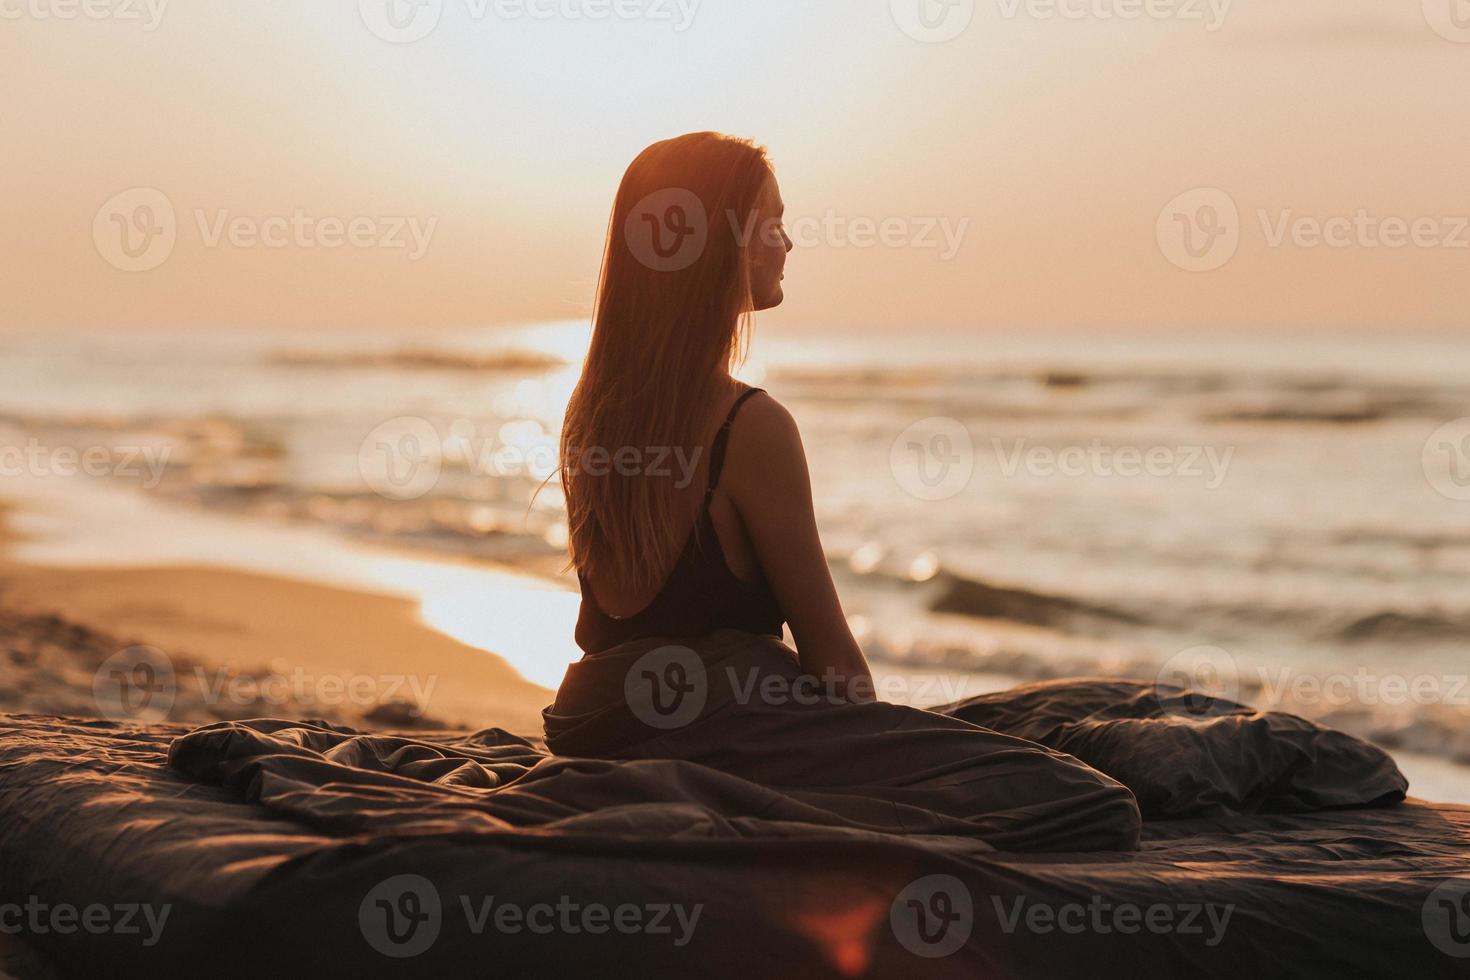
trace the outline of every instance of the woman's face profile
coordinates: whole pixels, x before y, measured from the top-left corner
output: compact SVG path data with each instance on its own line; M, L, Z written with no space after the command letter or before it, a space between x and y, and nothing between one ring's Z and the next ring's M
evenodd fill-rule
M794 247L783 226L784 206L777 179L773 176L766 180L756 203L755 226L757 230L750 243L750 274L753 311L759 312L779 306L784 300L783 280L787 255Z

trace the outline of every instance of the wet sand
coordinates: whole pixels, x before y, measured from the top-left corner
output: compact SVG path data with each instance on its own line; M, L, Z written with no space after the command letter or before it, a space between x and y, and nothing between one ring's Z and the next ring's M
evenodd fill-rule
M161 651L178 680L178 696L168 720L201 721L234 717L322 717L344 723L399 728L427 722L474 728L496 726L524 733L540 733L540 711L553 693L522 678L504 659L454 639L425 624L414 600L257 573L205 567L40 567L0 556L0 656L5 656L5 682L0 685L0 710L93 715L108 713L94 698L94 674L108 659L139 644Z

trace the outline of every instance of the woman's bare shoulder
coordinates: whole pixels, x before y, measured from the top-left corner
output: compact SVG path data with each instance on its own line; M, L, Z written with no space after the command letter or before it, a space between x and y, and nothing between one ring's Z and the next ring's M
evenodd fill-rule
M731 433L732 442L738 440L748 446L776 448L789 444L794 440L799 443L799 432L794 418L788 409L767 391L757 390L743 405Z
M726 470L733 488L738 486L758 493L772 488L798 476L805 477L806 461L797 424L791 413L782 403L765 391L760 391L748 399L742 407L730 434Z

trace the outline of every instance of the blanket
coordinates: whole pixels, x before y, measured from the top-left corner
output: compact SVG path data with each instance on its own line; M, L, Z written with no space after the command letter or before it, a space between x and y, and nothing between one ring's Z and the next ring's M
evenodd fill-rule
M851 711L856 747L792 722L811 744L761 778L755 761L717 769L717 757L739 762L780 728L762 714L783 702L773 681L765 697L731 702L709 685L703 720L665 696L652 716L641 705L642 667L620 714L589 687L567 685L548 715L548 743L584 737L604 758L553 756L539 740L492 728L476 733L374 735L320 723L254 720L196 730L0 715L0 929L11 921L68 976L242 976L599 975L615 968L649 976L889 977L1465 976L1470 946L1470 809L1397 801L1403 786L1370 749L1229 708L1198 716L1174 712L1172 691L1121 698L1095 680L1027 688L926 713L811 701L791 714ZM1166 738L1153 748L1158 764L1215 751L1210 735L1282 732L1293 747L1257 789L1196 794L1195 816L1137 821L1132 801L1154 793L1144 764L1105 776L1128 732L1113 721L1203 732L1188 751ZM1043 739L1073 738L1091 762L965 720L1013 713ZM735 643L698 651L706 664L764 662L781 650ZM823 758L844 760L837 775L804 790L802 772ZM1184 805L1178 777L1160 773L1165 808ZM1068 825L1054 803L1078 799L1091 820ZM755 734L735 746L737 729L723 727L751 707ZM107 927L87 930L53 912L69 905ZM1056 843L1090 834L1104 847L1058 852ZM1035 771L1039 790L988 786ZM985 757L970 770L950 738ZM907 767L881 756L895 746L910 754ZM689 689L690 672L653 670ZM1362 784L1352 803L1339 794L1352 776ZM6 906L38 911L7 919Z
M924 711L888 703L850 704L828 683L802 674L795 653L773 638L722 630L692 646L649 640L630 643L572 664L553 704L544 713L547 744L559 754L615 759L680 759L730 772L801 798L818 798L840 813L854 802L867 815L874 800L890 806L885 831L969 833L1006 850L1127 850L1134 846L1138 813L1150 818L1310 811L1339 806L1387 805L1403 800L1408 784L1385 751L1352 737L1285 713L1266 712L1190 690L1131 680L1085 678L1033 684Z
M722 630L690 646L638 640L572 665L554 703L545 713L546 743L557 755L648 761L649 766L681 762L739 777L743 786L764 786L832 821L887 833L967 836L1003 850L1131 850L1137 847L1140 818L1132 794L1118 781L1066 754L950 716L883 702L849 703L816 678L803 676L793 652L774 638Z

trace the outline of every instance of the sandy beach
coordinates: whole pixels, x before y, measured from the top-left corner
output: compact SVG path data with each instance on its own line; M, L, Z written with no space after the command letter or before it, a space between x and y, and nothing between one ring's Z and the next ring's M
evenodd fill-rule
M205 567L40 567L0 556L0 643L8 653L7 682L0 689L0 710L90 716L100 713L93 691L95 673L109 658L142 645L163 653L173 670L178 690L167 720L197 723L242 716L316 717L365 727L501 727L531 734L540 730L540 709L550 701L551 691L525 680L503 659L453 639L424 623L414 600L244 571ZM0 543L8 554L18 542L12 531Z

